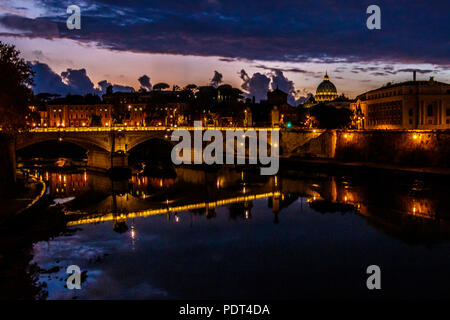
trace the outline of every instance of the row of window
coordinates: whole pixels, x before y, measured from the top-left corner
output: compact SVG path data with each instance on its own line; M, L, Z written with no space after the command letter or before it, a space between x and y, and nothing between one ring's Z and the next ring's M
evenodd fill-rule
M373 125L388 124L398 124L398 125L402 124L402 105L401 101L393 101L391 102L386 102L369 105L368 110L368 120L369 124Z
M395 96L400 95L402 94L402 90L395 91L394 89L394 91L384 92L371 95L369 95L369 99L377 99L387 97Z
M427 116L433 116L433 107L432 105L428 105L427 108ZM409 116L411 116L412 117L414 112L413 108L410 108L409 111ZM446 116L449 117L450 117L450 108L447 108L446 111Z

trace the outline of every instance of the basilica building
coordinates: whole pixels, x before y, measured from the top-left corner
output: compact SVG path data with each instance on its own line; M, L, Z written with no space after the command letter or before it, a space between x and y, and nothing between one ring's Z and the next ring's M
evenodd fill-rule
M338 97L337 90L334 84L330 81L327 73L326 73L323 80L319 85L317 88L315 97L314 97L316 102L326 102L335 100Z
M309 108L314 106L320 103L326 103L330 105L339 104L334 107L343 107L339 101L336 87L329 79L327 72L326 73L323 80L318 86L316 90L316 95L309 95L308 97L302 104L304 107ZM345 107L349 107L345 100L340 102L345 102Z

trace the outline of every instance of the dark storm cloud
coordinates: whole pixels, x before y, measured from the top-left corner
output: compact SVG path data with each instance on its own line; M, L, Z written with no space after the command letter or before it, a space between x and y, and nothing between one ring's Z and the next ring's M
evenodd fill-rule
M401 73L412 73L415 71L419 74L427 74L435 72L438 72L440 68L436 68L436 70L428 69L420 69L408 68L396 69L392 66L386 66L382 67L355 67L350 71L353 73L370 73L370 75L377 76L384 76L395 75Z
M111 86L112 86L113 92L133 92L135 91L133 87L120 85L111 83L106 80L101 80L103 81L98 82L99 90L101 94L105 94L108 87Z
M380 72L374 72L370 73L371 75L376 76L386 76L387 74L388 73Z
M47 64L36 61L34 62L28 62L35 74L34 77L34 82L33 89L35 93L44 93L42 92L50 93L54 93L64 95L68 94L70 92L70 88L63 82L61 76L52 71L50 67Z
M353 71L366 73L367 72L372 72L380 70L380 68L378 67L362 67L356 66L352 68L352 73Z
M295 104L295 87L293 81L290 80L286 78L281 70L274 70L271 76L272 81L271 86L272 90L278 89L288 94L288 103L293 104Z
M133 87L120 85L114 84L111 83L106 80L101 80L103 81L98 82L99 90L99 94L105 94L106 92L107 87L112 86L113 92L133 92L135 91Z
M48 92L46 93L54 93L62 95L71 94L77 94L98 93L93 84L87 75L85 69L68 69L59 75L52 70L47 64L36 61L34 62L28 62L35 74L34 79L33 91L36 93Z
M32 19L20 16L6 14L8 15L0 16L0 24L4 26L19 30L23 32L22 34L26 36L34 37L51 38L56 38L60 36L60 33L58 24L50 18L40 18Z
M93 93L95 92L93 83L87 75L85 68L77 70L68 68L65 72L60 73L63 80L74 92L84 94L89 93Z
M98 84L99 89L94 87L94 85L87 74L86 69L68 69L59 75L52 70L47 64L37 61L32 62L28 62L35 74L34 77L34 84L32 88L35 94L45 92L59 94L63 96L70 94L77 94L84 95L88 93L99 94L104 94L109 85L113 86L113 91L133 92L134 88L127 86L118 85L109 83L107 80L100 81Z
M211 85L216 87L220 85L221 82L222 84L223 75L217 71L214 71L214 75L212 79L211 80Z
M239 59L229 58L219 58L219 61L228 62L234 62L238 60Z
M141 88L150 91L152 88L152 86L150 82L150 78L146 75L142 75L138 80L141 86Z
M269 74L254 73L251 78L243 68L239 74L240 78L243 80L241 87L243 90L247 92L246 96L250 98L255 97L256 102L267 98L267 93L269 89L273 90L278 89L288 94L288 103L295 105L297 104L295 96L302 91L300 91L295 89L294 82L290 80L284 75L282 70L274 69Z
M289 72L296 73L312 75L316 74L313 72L298 68L294 67L288 68L278 68L270 67L265 65L259 64L261 65L257 65L254 67L266 70L275 71Z
M337 73L341 73L346 71L348 69L345 67L340 67L342 66L335 68L336 69L332 72Z
M107 92L106 91L108 87L108 86L113 85L106 80L103 80L99 82L98 81L98 85L100 89L100 90L103 94Z
M243 68L239 74L243 82L241 86L242 89L247 92L247 97L251 98L255 97L256 102L267 98L267 93L269 90L270 78L264 74L258 73L254 73L251 78Z
M407 68L405 69L401 69L394 71L393 75L394 74L402 72L411 73L414 71L415 71L420 74L426 74L434 72L434 70L426 69L415 69Z
M82 9L82 30L67 30L64 23L68 16L64 9L71 3L67 1L41 0L40 4L47 12L46 16L34 19L8 14L1 16L0 21L6 28L22 30L24 36L49 38L64 37L85 41L94 41L107 48L114 50L125 50L141 52L221 56L230 59L327 62L387 61L411 63L425 62L436 64L448 64L450 45L448 41L448 19L446 13L450 11L450 2L445 0L435 1L405 0L381 0L377 2L381 9L381 30L370 31L366 27L366 8L373 3L368 0L357 1L311 0L262 1L258 0L201 1L191 2L170 0L160 1L114 0L87 0L79 4Z

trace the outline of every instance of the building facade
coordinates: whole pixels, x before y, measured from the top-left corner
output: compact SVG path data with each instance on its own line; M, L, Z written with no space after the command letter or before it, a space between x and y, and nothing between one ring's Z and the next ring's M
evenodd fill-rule
M359 96L350 106L354 113L353 126L360 129L450 129L450 84L435 81L432 76L428 81L415 81L415 74L413 80L395 84L388 84L378 89L367 92Z
M147 126L172 126L187 125L188 123L184 114L184 110L186 107L184 103L173 103L167 106L148 108L147 104L143 103L134 103L126 105L120 105L119 115L114 120L114 106L110 104L70 105L48 105L45 110L39 112L40 117L39 121L29 121L29 125L33 127L97 127L122 126L138 127Z
M40 119L44 127L77 127L100 126L108 126L111 124L112 114L112 109L111 105L103 104L99 104L97 105L48 105L46 114L47 118L46 120Z

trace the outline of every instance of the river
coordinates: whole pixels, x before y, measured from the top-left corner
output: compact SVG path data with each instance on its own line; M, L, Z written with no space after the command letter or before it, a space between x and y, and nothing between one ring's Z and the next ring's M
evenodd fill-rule
M194 168L176 168L172 175L151 177L135 174L129 180L112 181L106 176L80 169L69 171L41 167L32 169L30 173L47 182L47 193L69 218L68 226L73 232L33 244L31 264L36 264L40 270L38 282L44 285L48 299L265 299L375 297L400 297L405 298L450 297L450 218L449 187L439 182L407 176L385 175L334 175L318 172L282 169L277 177L261 177L258 170L230 168L206 171ZM80 291L66 289L66 267L77 264L84 273ZM366 268L376 264L381 270L381 290L368 291Z

